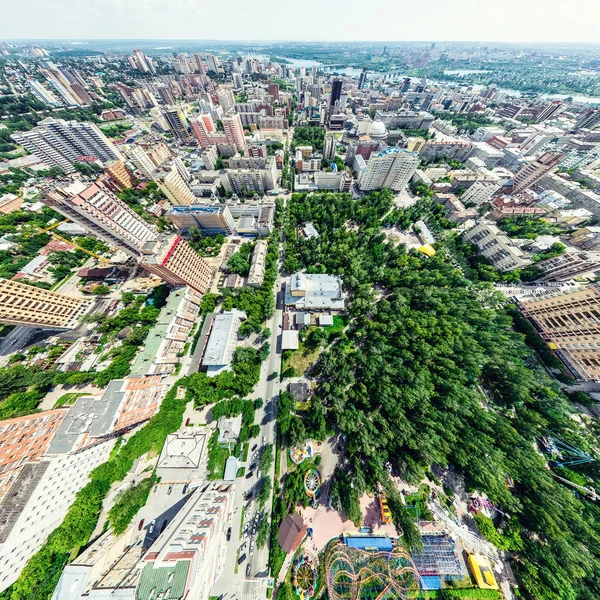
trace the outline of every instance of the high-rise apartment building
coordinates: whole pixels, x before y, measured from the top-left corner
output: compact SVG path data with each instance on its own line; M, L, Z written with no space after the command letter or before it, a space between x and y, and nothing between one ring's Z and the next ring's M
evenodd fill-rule
M172 165L161 168L154 173L153 178L172 204L185 206L194 203L197 198L186 181L181 175L176 164L170 164Z
M132 164L147 178L151 178L154 171L167 160L172 156L168 146L164 142L151 140L151 142L136 144L125 145L125 151Z
M205 149L212 145L227 143L227 139L224 133L218 132L212 116L208 113L204 113L195 118L190 121L191 128L201 147Z
M364 67L359 77L358 88L359 90L364 88L366 84L367 80L367 69L365 68Z
M189 136L187 122L186 118L181 111L174 107L170 107L170 108L163 110L162 114L167 122L169 129L178 140L184 143L189 141Z
M417 155L398 147L390 147L375 155L372 155L367 164L365 170L361 174L359 178L359 185L362 191L366 191L378 189L385 187L397 192L403 190L416 170L419 164L419 159Z
M147 270L153 273L165 281L174 285L186 285L201 293L206 293L210 287L213 273L211 268L192 248L187 242L177 235L163 236L156 242L147 242L145 249L145 255L141 261L141 265Z
M335 158L337 143L336 137L333 135L326 135L324 139L323 152L323 158L327 160L332 160Z
M334 78L332 85L332 89L330 97L330 101L329 103L330 107L334 107L336 102L339 102L341 98L342 86L342 80L339 78Z
M156 239L157 235L154 230L102 183L96 183L88 185L81 182L77 182L65 188L58 187L45 195L43 202L68 218L84 227L90 232L131 256L139 257L142 248L147 241Z
M145 73L156 73L156 68L155 70L154 64L151 58L144 55L140 49L134 49L132 58L130 56L130 64L135 68Z
M16 418L0 421L0 499L4 496L22 469L25 462L34 461L44 455L68 411L67 407L52 410Z
M108 177L108 182L111 187L117 191L121 191L125 189L134 187L136 183L136 179L122 160L108 162L105 167L105 172Z
M278 102L280 101L279 94L279 85L275 83L269 83L268 88L268 94L272 96L274 102Z
M200 54L195 54L193 55L196 65L196 69L199 74L205 77L206 73Z
M228 116L224 116L222 120L223 125L226 137L229 144L235 145L237 150L244 150L246 145L243 128L239 113L235 113Z
M529 301L520 301L518 305L522 312L532 323L542 337L577 379L596 381L600 380L600 290L594 285L585 288Z
M554 100L539 113L536 119L536 123L540 123L558 115L563 109L563 100Z
M562 154L554 152L546 152L537 159L529 163L520 169L515 175L513 179L513 193L519 192L529 188L557 166L562 158Z
M587 128L591 129L595 129L600 121L600 109L595 108L593 109L589 109L577 120L576 125L576 129Z
M0 278L0 323L10 325L20 325L36 327L63 329L69 329L76 326L79 318L89 307L89 302L83 299L70 297L62 294L28 285L15 281Z
M61 168L66 172L74 171L73 163L85 157L91 157L106 162L123 158L119 150L114 146L110 142L95 124L75 121L68 121L48 117L31 130L23 133L15 132L11 137L45 164Z
M222 87L217 90L217 96L219 104L223 108L223 112L226 113L233 109L235 102L235 98L232 89L227 87Z

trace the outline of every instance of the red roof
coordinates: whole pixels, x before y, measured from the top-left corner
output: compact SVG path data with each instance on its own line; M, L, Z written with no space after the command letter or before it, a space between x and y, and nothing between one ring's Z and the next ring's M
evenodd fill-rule
M51 240L47 245L38 252L38 254L43 255L47 255L51 252L56 251L71 251L75 248L72 244L58 240Z

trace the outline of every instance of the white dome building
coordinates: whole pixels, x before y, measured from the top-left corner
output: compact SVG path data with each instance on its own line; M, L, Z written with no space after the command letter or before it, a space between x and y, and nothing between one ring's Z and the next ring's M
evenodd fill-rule
M378 140L383 141L387 140L388 136L388 132L385 126L382 121L376 120L371 123L369 131L369 136L374 140Z

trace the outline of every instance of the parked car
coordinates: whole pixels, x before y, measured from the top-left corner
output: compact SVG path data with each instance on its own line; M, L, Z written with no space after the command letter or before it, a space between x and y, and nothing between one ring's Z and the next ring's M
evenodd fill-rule
M246 568L246 576L247 578L250 577L251 571L251 565L249 562Z
M258 445L256 444L254 444L251 449L252 453L253 452L257 449Z
M182 495L184 495L186 494L188 490L189 484L186 483L183 488L182 491Z
M256 463L252 463L249 468L251 472L252 471L256 468Z
M251 471L250 471L246 474L245 478L248 479L249 479L253 476L253 472Z
M156 520L153 520L150 524L148 531L148 534L152 534L154 530L156 524Z
M169 485L169 487L167 491L167 495L170 495L172 491L173 486L171 485Z
M144 523L144 519L141 519L138 525L138 530L140 531L143 527Z
M246 559L246 555L245 553L241 555L238 560L238 564L242 564Z
M249 550L249 554L252 555L253 553L254 546L254 542L252 540L250 543Z
M158 485L157 483L154 487L153 493L157 494L155 493L157 493Z
M162 533L166 527L168 523L168 521L169 520L165 519L162 524L161 526L160 533Z
M228 527L227 531L226 536L227 541L230 541L231 537L232 529L231 527Z

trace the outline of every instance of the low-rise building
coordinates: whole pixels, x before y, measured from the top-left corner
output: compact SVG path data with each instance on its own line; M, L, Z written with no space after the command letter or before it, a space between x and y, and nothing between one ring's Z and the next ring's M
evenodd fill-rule
M434 200L444 206L447 218L452 222L457 223L463 223L478 216L477 210L472 208L467 209L454 194L444 194L438 193L434 195Z
M472 243L476 245L480 253L484 256L500 271L510 271L528 266L531 262L514 242L495 225L485 221L481 221L463 234L464 241Z
M260 287L264 280L266 264L266 257L268 249L268 243L264 240L258 240L254 247L249 274L247 280L248 285L255 287Z
M206 370L208 376L213 377L224 371L233 369L231 364L238 340L238 334L241 323L247 318L245 313L234 309L230 311L226 311L214 317L206 346L203 355L201 363Z
M0 196L0 213L4 214L8 214L20 208L24 200L18 196L11 193Z
M346 295L343 289L343 280L338 276L319 274L296 273L288 278L285 285L285 305L300 310L317 310L326 309L339 311L344 310Z

